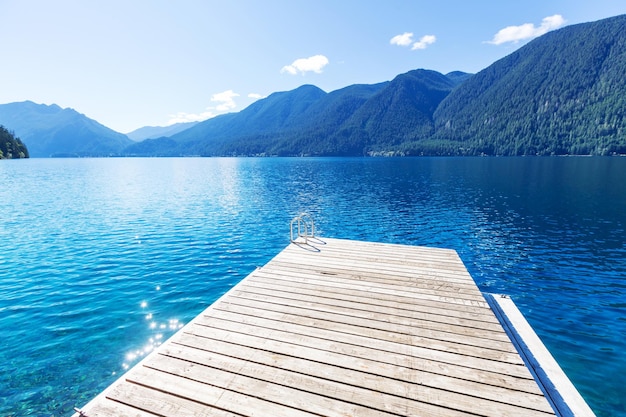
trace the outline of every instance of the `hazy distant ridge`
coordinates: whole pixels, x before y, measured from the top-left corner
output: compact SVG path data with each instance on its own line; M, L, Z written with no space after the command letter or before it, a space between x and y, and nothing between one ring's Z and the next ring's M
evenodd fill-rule
M199 122L188 122L186 123L179 123L163 127L159 126L146 126L135 130L126 134L128 138L134 141L141 141L147 139L152 139L162 137L168 137L183 131L197 124Z

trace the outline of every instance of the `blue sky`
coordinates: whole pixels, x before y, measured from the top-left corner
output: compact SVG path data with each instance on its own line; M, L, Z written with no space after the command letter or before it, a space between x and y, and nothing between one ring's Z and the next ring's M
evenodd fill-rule
M449 0L444 2L392 0L387 1L325 0L306 1L250 0L122 0L92 1L72 0L0 0L0 83L0 104L26 100L72 108L119 132L126 133L143 126L162 126L177 122L203 119L227 112L240 111L254 101L273 92L291 90L303 84L314 84L328 92L353 84L383 82L412 69L423 68L446 73L452 71L478 72L546 31L573 24L593 21L626 13L626 3L622 0L527 0L522 2Z

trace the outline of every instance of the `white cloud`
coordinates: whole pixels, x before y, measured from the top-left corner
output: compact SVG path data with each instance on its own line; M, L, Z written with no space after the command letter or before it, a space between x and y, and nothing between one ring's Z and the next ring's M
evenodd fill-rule
M220 112L224 112L232 109L236 107L236 104L234 100L235 97L239 97L239 95L232 90L228 90L223 92L214 94L212 95L211 100L212 102L216 102L220 103L214 109Z
M293 75L300 73L305 74L303 73L310 72L321 73L323 68L329 63L328 58L323 55L317 55L307 58L303 58L295 60L291 65L284 66L281 70L281 73L286 72Z
M424 49L428 46L436 42L436 36L434 35L425 35L418 41L414 43L411 49L414 50L420 49Z
M550 31L558 28L564 25L566 21L562 16L557 14L552 16L545 17L542 21L541 25L537 27L531 23L527 23L517 26L509 26L502 29L495 34L492 40L487 42L496 45L498 45L509 42L516 43L520 41L531 39L542 35Z
M203 121L214 117L221 113L228 111L236 107L234 98L240 96L232 90L227 90L220 93L216 93L212 95L210 101L218 103L216 106L207 107L204 112L196 113L177 112L179 113L169 115L169 119L167 125L173 125L171 124L199 121Z
M258 99L264 98L264 96L260 94L256 93L249 93L247 98Z
M404 46L408 46L413 42L413 38L412 40L414 34L409 32L402 33L404 34L394 36L390 41L390 44L395 45Z

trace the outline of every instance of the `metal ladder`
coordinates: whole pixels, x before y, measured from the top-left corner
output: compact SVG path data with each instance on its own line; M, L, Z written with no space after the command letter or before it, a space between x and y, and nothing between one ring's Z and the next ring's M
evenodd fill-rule
M301 213L295 217L291 220L290 229L290 241L293 243L308 243L308 238L315 238L315 225L312 217L307 213ZM294 236L294 231L296 233Z

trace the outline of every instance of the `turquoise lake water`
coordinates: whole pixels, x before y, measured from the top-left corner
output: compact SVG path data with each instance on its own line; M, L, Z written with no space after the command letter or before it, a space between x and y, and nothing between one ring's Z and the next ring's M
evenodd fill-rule
M483 292L509 293L598 416L626 416L626 158L384 158L378 159L248 158L146 159L33 159L0 163L0 416L68 416L119 377L122 373L254 269L268 261L288 244L290 219L304 210L312 215L321 236L450 248L456 250Z

